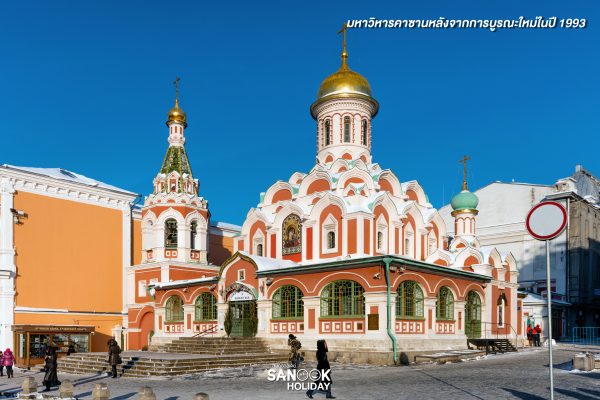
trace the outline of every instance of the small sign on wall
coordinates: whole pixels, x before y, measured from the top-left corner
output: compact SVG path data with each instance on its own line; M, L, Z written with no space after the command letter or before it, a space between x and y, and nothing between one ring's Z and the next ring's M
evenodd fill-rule
M237 291L230 296L229 301L248 301L255 300L254 296L250 293L245 291Z

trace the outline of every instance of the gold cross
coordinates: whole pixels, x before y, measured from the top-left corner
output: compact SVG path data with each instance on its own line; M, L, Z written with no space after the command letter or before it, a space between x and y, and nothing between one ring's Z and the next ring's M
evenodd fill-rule
M468 190L467 183L467 161L471 158L465 155L460 161L458 162L463 164L463 183L462 190Z
M176 100L178 100L178 84L180 80L180 77L176 76L176 78L173 83L174 83L175 87L176 95Z
M338 34L343 33L343 46L344 52L346 49L346 37L347 25L348 24L344 23L342 28L338 33Z

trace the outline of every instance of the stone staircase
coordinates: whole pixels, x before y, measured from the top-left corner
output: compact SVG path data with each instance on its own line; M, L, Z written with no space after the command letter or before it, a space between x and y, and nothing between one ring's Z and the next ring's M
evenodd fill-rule
M192 374L221 369L258 365L268 365L284 363L288 361L287 353L271 353L262 340L255 338L179 338L168 344L152 346L149 352L122 352L123 363L117 369L119 375L127 377L170 376ZM60 359L58 368L60 373L87 374L108 373L111 369L107 362L107 353L75 353Z
M498 352L502 353L511 352L517 352L517 349L512 343L509 339L498 339L500 338L492 339L468 339L467 341L469 349L472 345L479 349L485 349L487 354L491 352L495 353Z

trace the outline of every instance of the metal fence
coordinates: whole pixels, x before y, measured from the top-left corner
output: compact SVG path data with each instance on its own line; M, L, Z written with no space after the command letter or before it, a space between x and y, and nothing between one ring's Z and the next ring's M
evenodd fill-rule
M596 345L600 345L600 327L574 327L572 333L571 339L570 341L577 344Z

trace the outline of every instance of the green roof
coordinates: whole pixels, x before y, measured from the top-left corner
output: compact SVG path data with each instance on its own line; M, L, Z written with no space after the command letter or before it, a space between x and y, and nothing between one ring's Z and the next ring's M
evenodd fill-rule
M192 175L190 166L186 152L184 147L170 146L167 151L160 172L162 173L169 174L170 172L177 171L180 175L187 174Z

